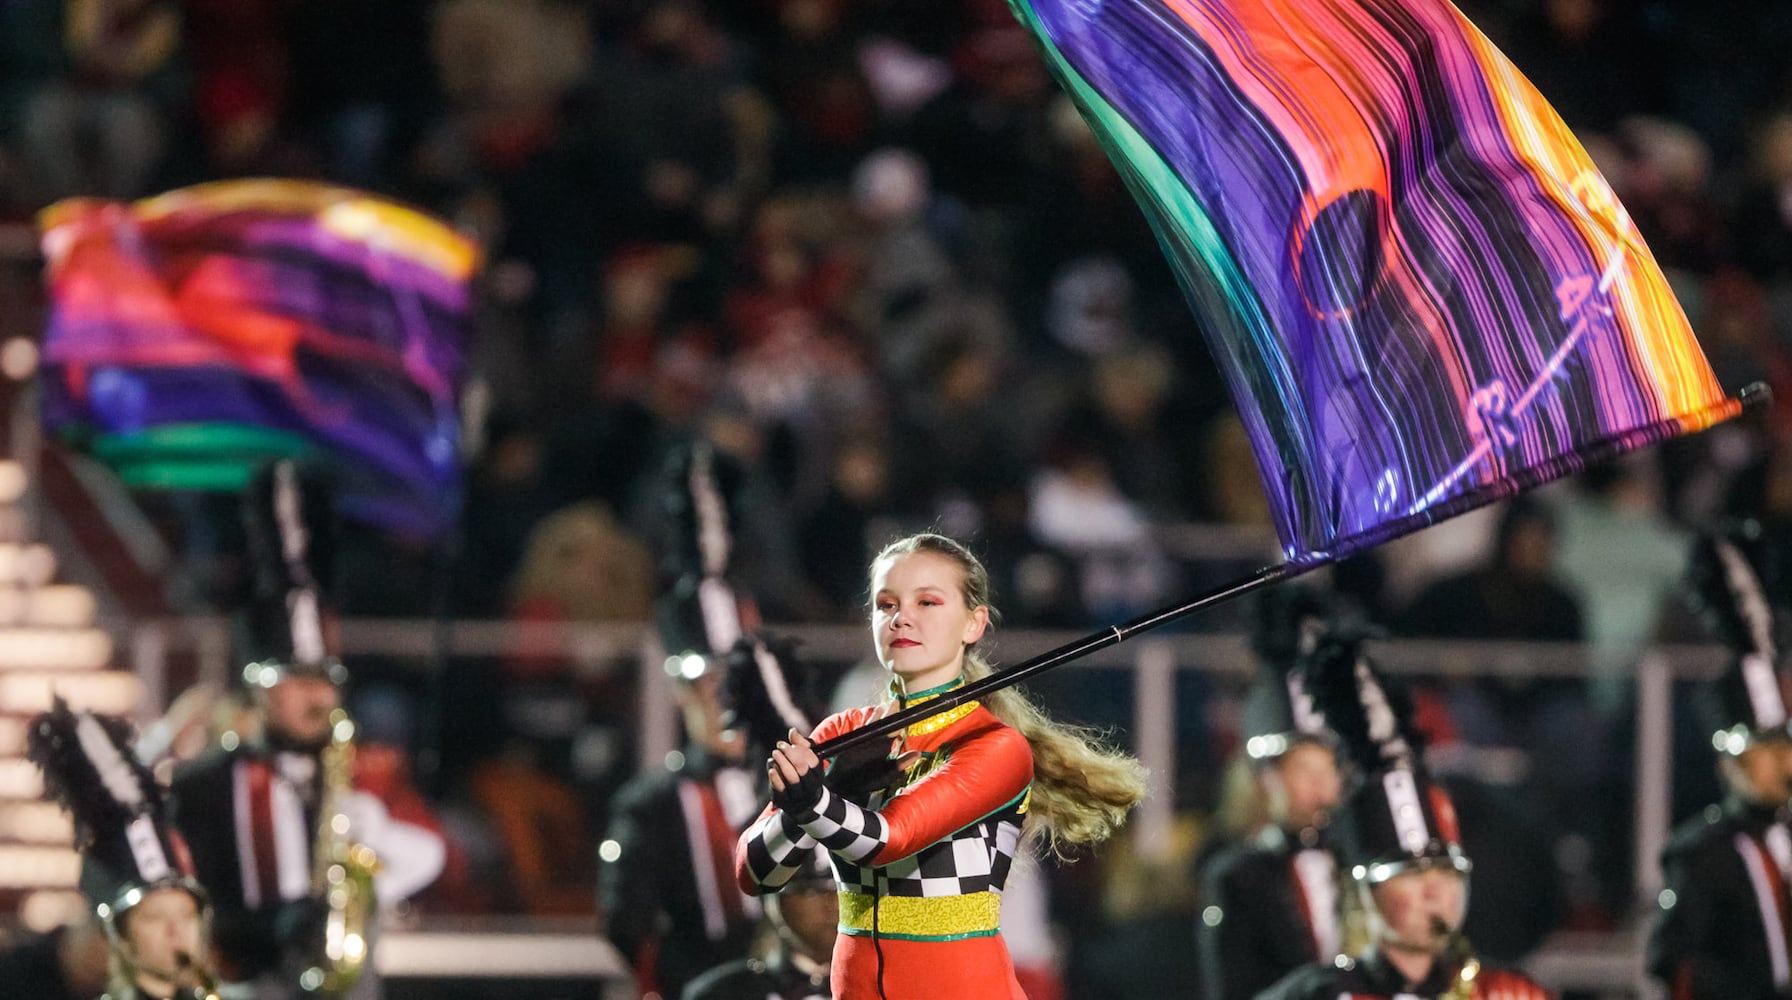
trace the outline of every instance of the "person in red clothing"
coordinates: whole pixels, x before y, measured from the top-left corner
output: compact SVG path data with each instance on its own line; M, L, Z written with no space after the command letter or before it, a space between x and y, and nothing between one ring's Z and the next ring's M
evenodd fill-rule
M1027 840L1094 844L1110 835L1144 794L1144 771L1137 760L1098 745L1087 732L1050 721L1012 687L923 720L868 754L845 753L825 769L811 745L862 726L892 709L925 702L992 670L975 649L993 616L987 570L963 545L942 536L922 533L891 544L871 564L871 628L878 659L891 674L892 703L839 712L806 736L794 728L767 761L773 802L739 840L735 867L743 891L774 893L799 869L803 853L818 843L832 853L841 916L831 972L832 996L846 1000L1024 997L999 932L1001 894L1011 865Z

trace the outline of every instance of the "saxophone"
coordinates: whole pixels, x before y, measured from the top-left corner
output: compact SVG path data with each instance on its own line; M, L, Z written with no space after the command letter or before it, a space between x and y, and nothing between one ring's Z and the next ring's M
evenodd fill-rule
M1480 961L1475 957L1472 946L1460 928L1453 928L1440 918L1433 917L1433 934L1445 939L1447 952L1460 966L1448 989L1440 995L1439 1000L1474 1000L1476 993L1476 981L1481 969Z
M363 971L370 952L368 935L371 921L377 918L373 879L380 862L370 847L350 839L350 821L346 808L354 767L354 724L340 707L331 714L331 740L320 756L322 788L317 835L314 846L311 895L325 902L324 917L316 938L308 942L300 965L299 986L305 991L338 997L351 988Z
M188 952L182 951L176 953L177 981L188 981L196 984L184 993L177 993L176 997L182 1000L189 997L193 1000L220 1000L219 984L212 970L206 965L197 961Z

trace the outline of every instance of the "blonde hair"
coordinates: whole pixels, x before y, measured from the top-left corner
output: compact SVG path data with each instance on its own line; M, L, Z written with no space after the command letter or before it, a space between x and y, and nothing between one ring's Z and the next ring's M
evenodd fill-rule
M1147 771L1137 759L1108 745L1098 731L1052 720L1013 685L982 697L981 702L999 720L1019 731L1032 747L1034 774L1025 830L1028 839L1043 837L1054 852L1062 855L1067 844L1094 845L1106 839L1122 825L1128 812L1145 797ZM884 562L916 553L933 553L955 560L962 570L962 595L968 608L986 607L993 623L998 614L991 603L989 573L979 560L959 542L942 535L921 532L887 545L872 562L873 571ZM966 649L963 675L967 683L989 676L996 671L973 645Z
M563 608L568 621L642 621L651 618L654 577L653 557L647 547L623 529L608 507L596 501L583 501L549 514L532 532L519 567L509 583L509 596L513 605L536 599L550 599Z

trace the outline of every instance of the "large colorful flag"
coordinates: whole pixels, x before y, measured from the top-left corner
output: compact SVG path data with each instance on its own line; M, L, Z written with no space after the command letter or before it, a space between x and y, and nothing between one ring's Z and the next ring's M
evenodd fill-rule
M239 490L257 464L277 455L321 457L337 472L344 516L429 536L451 524L459 509L458 394L477 248L449 227L415 210L356 191L299 181L247 180L201 185L130 204L78 199L52 205L39 219L52 302L44 347L45 425L90 449L134 486Z
M1719 386L1662 274L1612 191L1564 123L1503 55L1446 0L1009 0L1146 210L1230 385L1249 432L1289 563L1298 567L1335 558L1638 447L1728 418L1740 408Z

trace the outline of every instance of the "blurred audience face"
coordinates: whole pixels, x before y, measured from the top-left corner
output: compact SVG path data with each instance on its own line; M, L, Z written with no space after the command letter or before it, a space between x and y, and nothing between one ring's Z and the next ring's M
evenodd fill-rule
M1412 953L1441 954L1449 944L1448 935L1453 929L1460 928L1466 911L1467 889L1464 876L1453 868L1431 867L1405 871L1369 888L1372 919L1376 940L1384 948Z
M654 260L650 258L633 258L613 264L603 278L606 321L612 326L623 329L654 326L662 318L669 295L669 284Z
M159 994L168 991L176 982L175 975L202 954L201 914L196 899L183 888L163 888L152 892L128 912L123 922L122 935L127 960L140 971L137 978L139 986ZM179 978L183 986L199 985L189 972Z
M642 621L652 616L652 567L650 551L624 530L608 507L596 501L584 501L555 512L540 523L531 536L524 558L510 587L517 605L538 604L555 607L557 614L570 621Z
M836 459L833 472L834 485L842 495L861 505L870 505L882 501L888 491L889 461L887 453L880 445L862 441L845 445Z
M1768 182L1776 186L1792 183L1792 113L1781 113L1770 118L1763 128L1757 141L1756 156L1760 171Z
M1165 352L1154 348L1142 348L1118 354L1104 355L1097 360L1094 376L1095 397L1103 413L1120 426L1137 431L1149 428L1169 390L1173 364Z
M1295 830L1323 827L1340 799L1342 783L1334 754L1329 748L1316 743L1302 742L1292 747L1262 774L1272 817L1285 828Z
M1792 802L1792 742L1776 741L1757 742L1733 757L1722 758L1722 765L1732 788L1746 800L1757 805L1776 807Z
M1765 507L1767 514L1783 516L1792 515L1792 442L1777 445L1769 461L1767 476Z
M823 38L833 33L839 26L841 18L841 4L828 0L782 0L777 6L779 23L788 35L795 39L812 40Z
M265 691L265 728L271 741L294 748L320 748L328 742L330 735L330 714L340 706L340 695L334 684L323 677L289 676Z
M1595 32L1604 15L1603 4L1596 0L1547 0L1544 6L1546 17L1551 28L1562 37L1575 41L1582 41Z
M1550 575L1553 564L1555 538L1553 528L1547 520L1526 516L1514 523L1507 534L1501 556L1504 567L1515 576L1523 578L1543 578Z
M852 180L853 204L867 221L880 225L896 225L911 222L921 217L931 197L929 172L925 161L908 149L881 149L865 158L855 170Z
M873 596L872 631L879 662L903 681L906 691L917 692L950 682L962 672L966 647L980 639L988 623L989 608L967 606L964 569L949 556L929 551L919 551L884 560L875 566L871 586Z
M1206 449L1203 478L1210 486L1214 515L1224 523L1240 525L1270 525L1271 517L1262 480L1259 475L1253 450L1244 424L1235 413L1227 412L1215 418L1205 431Z
M995 393L998 381L997 361L989 352L968 348L946 363L938 378L939 398L945 403L955 408L973 407L985 402Z

